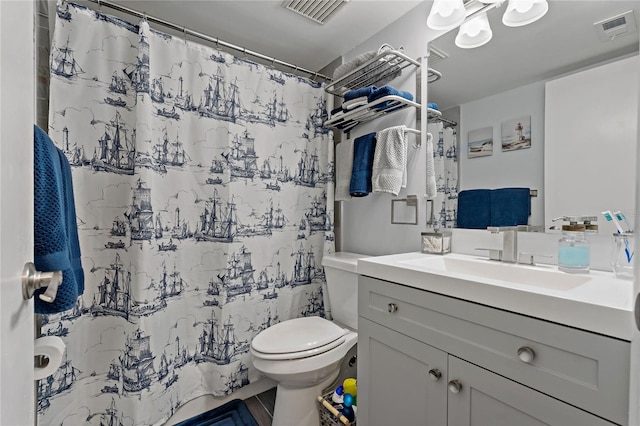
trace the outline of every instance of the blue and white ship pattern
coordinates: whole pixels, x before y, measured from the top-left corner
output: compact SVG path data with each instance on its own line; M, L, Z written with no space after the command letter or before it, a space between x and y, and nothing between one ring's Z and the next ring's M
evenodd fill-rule
M42 424L153 424L163 422L187 401L201 394L227 395L259 378L250 360L249 343L256 334L279 321L306 315L323 315L321 286L325 279L321 263L322 255L333 250L333 208L326 200L333 174L330 131L321 126L325 96L319 83L151 30L145 20L136 25L69 2L60 3L51 57L51 106L49 133L72 165L78 226L85 270L85 293L72 310L43 318L43 334L60 336L67 344L66 360L54 375L39 382L38 415ZM85 102L71 105L66 102L70 93L80 93ZM216 377L204 384L192 380L196 377ZM306 227L303 237L297 240L302 223ZM170 47L172 54L159 53Z

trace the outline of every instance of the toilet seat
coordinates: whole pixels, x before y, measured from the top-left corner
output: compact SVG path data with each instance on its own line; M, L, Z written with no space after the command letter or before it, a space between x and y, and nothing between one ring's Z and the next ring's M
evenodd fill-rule
M349 330L342 328L330 321L319 317L305 317L285 321L277 324L259 333L253 340L251 344L252 353L256 356L266 360L277 360L298 359L321 354L337 347L345 342L345 337Z

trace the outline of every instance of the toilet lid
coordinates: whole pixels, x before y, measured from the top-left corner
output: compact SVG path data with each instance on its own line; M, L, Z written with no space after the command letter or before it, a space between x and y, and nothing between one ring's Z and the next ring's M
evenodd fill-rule
M264 354L289 354L297 352L308 352L315 349L319 349L325 346L332 346L331 344L341 339L343 340L348 330L342 328L332 322L322 318L315 316L313 317L305 317L284 321L268 328L257 335L253 340L251 345L253 349Z

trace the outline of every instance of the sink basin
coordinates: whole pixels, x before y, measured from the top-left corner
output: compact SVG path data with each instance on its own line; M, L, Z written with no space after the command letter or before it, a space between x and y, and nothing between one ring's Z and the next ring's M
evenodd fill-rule
M429 272L452 276L466 276L460 278L482 278L526 285L561 291L569 291L587 282L592 278L584 275L572 275L544 266L534 266L510 264L470 257L466 258L449 256L428 256L400 261L409 266L414 266Z

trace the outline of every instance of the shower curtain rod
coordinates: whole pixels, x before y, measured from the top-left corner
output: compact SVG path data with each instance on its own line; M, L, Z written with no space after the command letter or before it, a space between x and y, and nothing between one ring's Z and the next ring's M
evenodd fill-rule
M113 2L100 0L88 0L97 4L99 8L103 6L142 18L150 22L162 25L181 32L216 44L216 46L222 46L242 53L248 55L270 62L272 66L276 64L293 69L295 73L299 71L310 75L310 79L321 78L327 81L332 81L332 78L315 71L312 71L280 60L233 44L198 32L159 18L147 15L146 13L137 11Z

